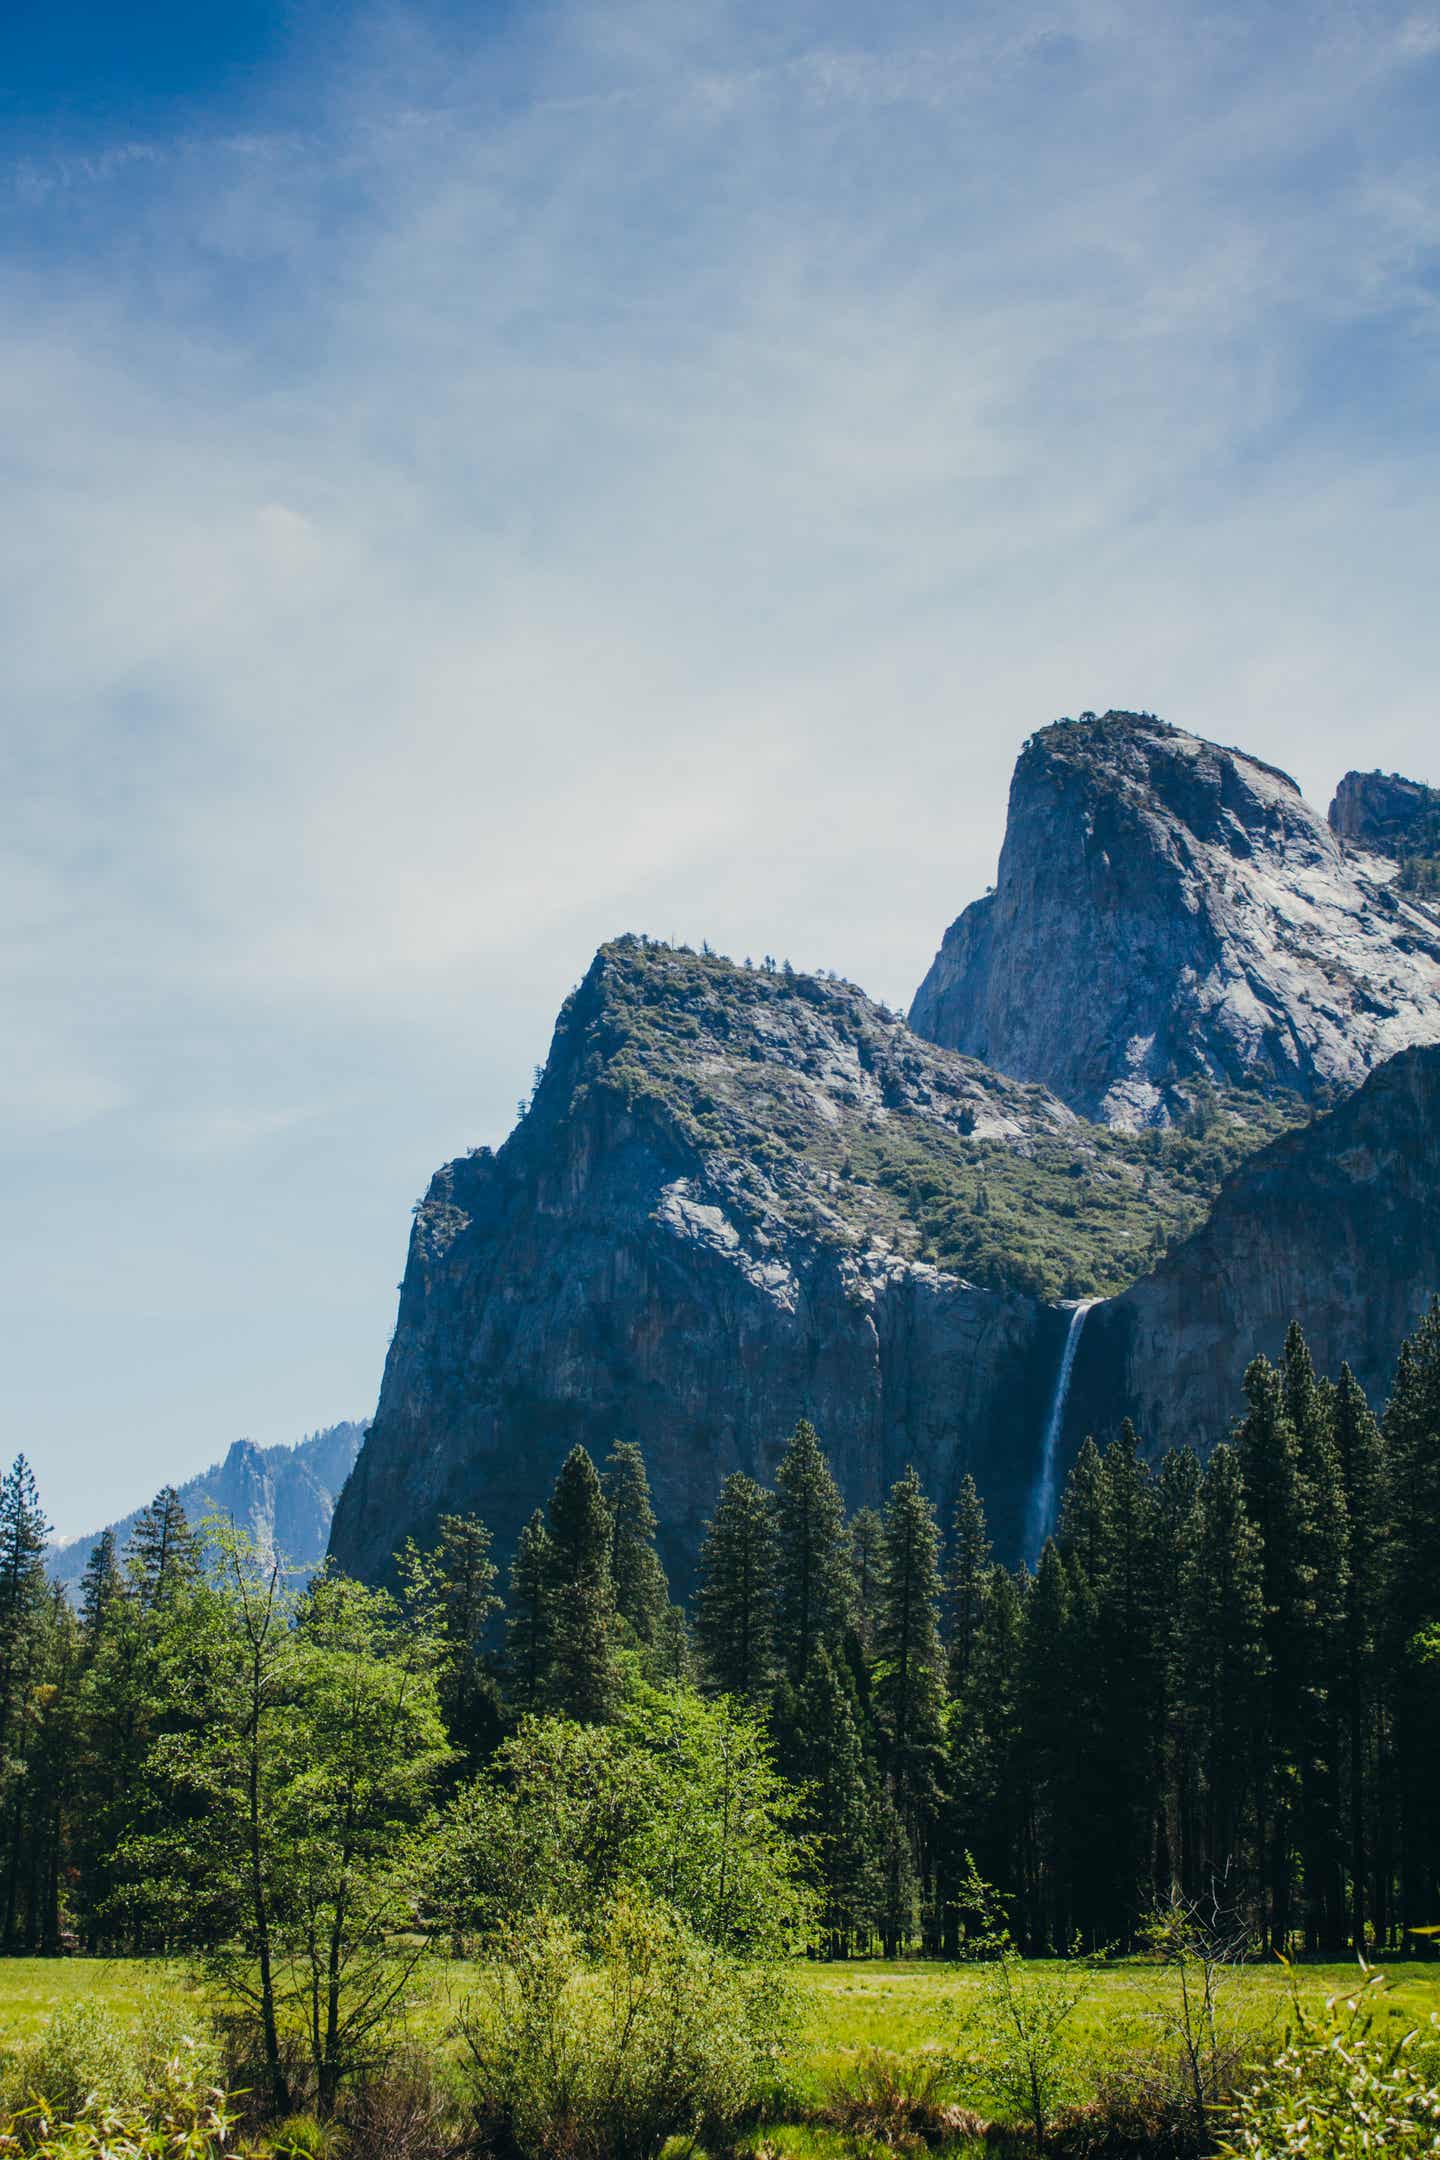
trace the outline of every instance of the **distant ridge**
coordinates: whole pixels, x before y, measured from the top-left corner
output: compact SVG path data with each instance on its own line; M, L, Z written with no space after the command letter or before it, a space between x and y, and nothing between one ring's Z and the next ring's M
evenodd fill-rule
M365 1422L348 1420L306 1436L296 1443L261 1447L246 1438L234 1441L225 1457L177 1488L192 1524L211 1512L229 1516L267 1553L278 1549L300 1574L308 1577L324 1560L335 1503L358 1454L366 1429ZM51 1548L50 1565L52 1578L72 1592L76 1589L102 1528ZM121 1552L143 1509L137 1509L109 1526Z

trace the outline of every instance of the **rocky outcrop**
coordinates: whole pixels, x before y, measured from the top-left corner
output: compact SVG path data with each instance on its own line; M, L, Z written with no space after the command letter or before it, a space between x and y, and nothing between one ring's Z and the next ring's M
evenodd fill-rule
M325 1557L336 1499L357 1458L366 1428L361 1422L347 1421L307 1436L298 1443L261 1448L247 1438L234 1441L224 1459L179 1487L179 1497L193 1525L210 1513L230 1518L265 1554L280 1553L299 1577L309 1577ZM73 1592L77 1588L99 1531L52 1550L51 1575ZM135 1511L110 1527L122 1552L142 1510Z
M1350 771L1339 782L1329 810L1329 823L1336 834L1352 848L1398 858L1418 841L1429 842L1440 823L1440 791L1396 774Z
M984 1486L1001 1548L1015 1550L1067 1316L1016 1288L981 1286L922 1257L924 1194L959 1161L986 1162L997 1188L1007 1160L1074 1195L1073 1165L1091 1152L1087 1131L1053 1098L922 1043L848 984L737 967L726 960L625 940L604 949L563 1014L530 1111L498 1154L480 1149L439 1171L418 1211L376 1418L335 1517L331 1551L345 1568L380 1577L404 1535L428 1536L443 1511L479 1511L504 1554L576 1441L600 1457L621 1436L643 1445L673 1584L683 1589L722 1479L737 1468L767 1480L798 1415L817 1423L850 1506L874 1502L912 1460L942 1505L968 1468Z
M1286 775L1249 756L1196 738L1148 715L1111 713L1058 723L1029 739L1015 769L997 885L952 924L910 1010L919 1034L1047 1087L1084 1115L1127 1127L1167 1122L1194 1102L1196 1083L1324 1103L1405 1046L1440 1039L1440 916L1396 888L1394 864L1344 845Z
M1070 1457L1084 1432L1110 1433L1128 1413L1153 1449L1187 1443L1203 1450L1223 1435L1243 1405L1240 1381L1254 1354L1278 1355L1291 1319L1300 1319L1318 1367L1332 1374L1347 1360L1377 1407L1384 1403L1400 1343L1440 1290L1440 1047L1406 1051L1379 1069L1341 1106L1258 1152L1226 1185L1204 1226L1122 1295L1092 1310L1079 1347L1065 1419L1064 1451Z

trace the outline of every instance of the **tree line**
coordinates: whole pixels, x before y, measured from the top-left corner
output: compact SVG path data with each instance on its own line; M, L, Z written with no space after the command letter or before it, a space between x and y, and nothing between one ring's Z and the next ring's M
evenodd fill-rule
M1349 1369L1321 1378L1295 1326L1278 1363L1253 1362L1235 1428L1204 1460L1182 1447L1151 1466L1129 1424L1106 1449L1084 1443L1035 1570L995 1562L978 1492L966 1476L943 1527L914 1470L848 1519L816 1431L798 1422L769 1491L740 1473L726 1480L706 1531L689 1615L670 1598L641 1450L619 1441L601 1468L577 1447L518 1541L502 1602L487 1528L473 1517L443 1517L432 1550L403 1549L391 1588L365 1587L327 1570L303 1594L224 1525L192 1526L170 1488L143 1514L123 1554L101 1537L74 1608L45 1573L47 1526L24 1458L0 1481L0 1945L10 1952L242 1946L235 1982L302 1942L312 2031L341 2020L365 1895L375 1895L374 1937L434 1920L461 1931L511 1907L525 1840L517 1795L546 1743L569 1777L673 1791L678 1729L705 1733L711 1784L735 1750L714 1715L737 1719L753 1777L775 1771L766 1820L783 1821L808 1883L805 1928L816 1950L955 1953L967 1933L966 1884L996 1885L1015 1939L1032 1951L1131 1943L1146 1913L1171 1896L1222 1896L1260 1942L1281 1951L1400 1947L1440 1923L1440 1303L1402 1347L1387 1407L1377 1420ZM541 1873L556 1880L567 1839L555 1831ZM597 1736L573 1760L564 1733Z

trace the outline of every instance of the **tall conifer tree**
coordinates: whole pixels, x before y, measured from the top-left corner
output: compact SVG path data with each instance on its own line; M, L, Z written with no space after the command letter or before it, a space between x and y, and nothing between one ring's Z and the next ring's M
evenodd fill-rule
M813 1426L802 1417L790 1437L777 1472L774 1510L778 1577L777 1612L777 1655L793 1684L800 1684L818 1647L837 1653L849 1618L851 1587L842 1500Z
M546 1696L551 1709L584 1723L604 1723L613 1715L619 1695L619 1674L615 1656L615 1595L611 1569L612 1521L593 1460L583 1447L576 1445L566 1459L553 1488L549 1504L551 1648Z
M967 1472L961 1482L954 1515L946 1584L949 1630L949 1684L952 1695L962 1696L967 1685L980 1631L991 1550L984 1510L972 1475Z
M768 1694L772 1678L776 1619L776 1545L773 1507L769 1495L744 1473L733 1473L723 1485L699 1555L695 1635L710 1682L718 1691L757 1703Z
M506 1626L506 1667L510 1700L521 1713L537 1712L545 1698L553 1651L552 1602L553 1566L550 1536L542 1512L536 1509L520 1532L510 1571Z
M611 1560L616 1609L642 1646L657 1645L670 1607L669 1585L656 1546L657 1525L643 1455L636 1442L617 1441L606 1460L603 1487L613 1526Z

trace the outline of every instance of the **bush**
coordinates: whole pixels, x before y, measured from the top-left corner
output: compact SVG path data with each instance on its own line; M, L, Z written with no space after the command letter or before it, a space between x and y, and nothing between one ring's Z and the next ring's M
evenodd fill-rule
M901 2055L880 2049L867 2049L832 2079L822 2113L823 2121L844 2133L851 2145L865 2152L878 2145L895 2152L908 2152L960 2136L984 2134L984 2120L953 2103L954 2067L945 2057L933 2050Z
M135 2035L107 2011L93 2003L80 2001L57 2008L38 2038L6 2060L0 2090L8 2107L18 2115L38 2101L49 2118L70 2119L98 2106L124 2106L139 2099L145 2086L140 2051Z
M0 2155L28 2155L30 2160L221 2160L237 2151L232 2139L234 2124L221 2094L157 2107L146 2102L122 2105L98 2104L69 2122L37 2105L0 2118Z
M281 2121L269 2134L275 2160L324 2160L333 2147L330 2134L314 2115L294 2114Z
M1293 2008L1293 2023L1285 2048L1240 2097L1231 2140L1220 2149L1234 2160L1349 2160L1355 2155L1384 2154L1387 2160L1440 2160L1440 2089L1433 2057L1417 2046L1420 2036L1413 2032L1392 2043L1373 2032L1374 2002L1384 1987L1379 1975L1369 1975L1354 1996L1330 1999L1321 2015L1310 2014L1297 1996Z
M468 2003L459 2025L469 2052L476 2109L490 2144L523 2160L655 2160L670 2135L689 2134L723 2146L734 2126L752 2106L785 2024L786 1997L775 1975L742 1967L700 1939L665 1905L623 1897L606 1907L592 1956L585 1956L580 1938L566 1921L542 1913L525 1936L514 1942L486 1991Z
M445 2061L431 2054L397 2052L380 2073L365 2080L342 2101L340 2120L344 2160L438 2160L462 2147L459 2096Z
M234 2122L216 2086L217 2054L209 2024L189 2007L165 1995L147 1996L138 2022L130 2028L96 2004L78 2001L56 2010L38 2039L0 2061L0 2153L77 2154L88 2153L205 2155L222 2151Z

